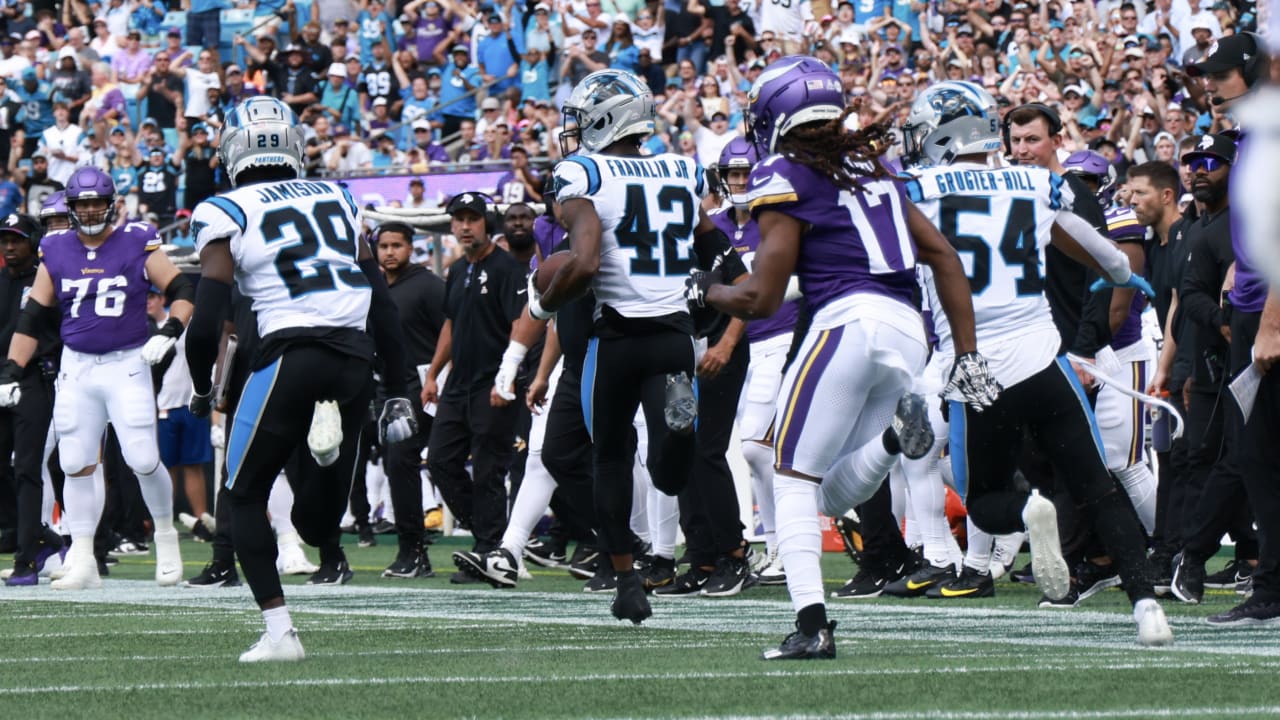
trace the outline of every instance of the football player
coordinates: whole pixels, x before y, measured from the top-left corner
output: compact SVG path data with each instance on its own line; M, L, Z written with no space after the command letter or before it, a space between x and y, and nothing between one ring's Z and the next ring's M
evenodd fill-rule
M1014 489L1012 480L1021 440L1026 429L1061 475L1077 505L1090 518L1118 570L1133 605L1140 645L1169 645L1174 638L1147 575L1144 536L1129 503L1109 477L1094 417L1078 379L1065 358L1057 357L1060 341L1043 289L1044 249L1052 240L1079 261L1102 273L1115 286L1151 291L1145 280L1131 271L1129 257L1070 210L1075 195L1059 175L1035 166L995 167L993 157L1001 145L995 100L976 84L948 81L928 88L913 105L904 130L907 164L913 167L906 191L956 248L972 255L968 285L973 295L978 339L996 380L1004 388L992 406L980 414L953 388L947 387L953 478L975 523L993 535L1026 529L1030 537L1035 580L1053 601L1068 594L1071 578L1061 552L1054 505L1046 498ZM949 356L960 351L951 317L934 316L940 352ZM928 303L936 307L943 289L935 272L922 272Z
M988 405L998 392L976 350L971 304L958 255L912 205L878 161L888 146L888 128L877 125L851 133L844 122L857 108L846 108L840 79L814 58L791 56L772 64L751 87L748 136L762 154L774 154L751 171L748 197L751 211L760 226L761 240L755 259L759 272L733 288L699 276L690 279L690 296L731 314L752 319L772 316L781 307L790 276L796 273L813 318L810 331L785 376L777 403L776 472L774 483L778 541L798 629L762 655L765 660L835 658L834 623L827 620L820 564L822 542L818 511L837 517L873 495L901 453L920 458L934 444L923 398L907 393L928 356L921 316L913 300L917 261L934 266L945 292L938 303L958 328L961 361L951 380L963 384L973 402Z
M259 641L239 657L241 662L302 660L304 653L286 607L276 566L277 546L266 511L271 488L292 451L306 441L319 463L296 490L292 514L302 539L321 549L321 567L348 568L338 540L361 427L373 395L372 364L375 347L385 366L386 401L377 425L384 442L400 442L416 430L406 393L403 342L397 312L371 251L358 234L361 224L353 197L340 185L302 180L304 144L294 113L278 99L257 96L240 103L230 115L219 147L220 161L235 189L200 202L193 214L192 225L202 269L196 312L186 343L193 384L192 412L200 417L209 413L212 393L211 372L223 323L231 304L231 281L253 302L261 341L237 407L227 442L228 489L236 554L267 626Z
M65 198L72 229L49 233L42 241L40 266L0 375L0 406L13 407L20 398L18 381L36 350L41 326L61 322L63 349L53 416L61 466L66 475L64 496L72 541L66 574L51 585L56 589L84 589L101 585L92 542L102 511L103 488L98 469L101 438L108 422L114 427L125 461L137 475L144 500L153 519L157 583L171 586L181 581L182 569L177 532L172 523L172 481L160 459L156 437L156 405L148 365L158 364L176 343L192 313L193 288L163 252L156 252L162 243L154 227L144 222L116 223L115 185L109 175L94 167L82 167L68 178ZM149 340L145 298L152 284L161 290L171 304L170 317Z

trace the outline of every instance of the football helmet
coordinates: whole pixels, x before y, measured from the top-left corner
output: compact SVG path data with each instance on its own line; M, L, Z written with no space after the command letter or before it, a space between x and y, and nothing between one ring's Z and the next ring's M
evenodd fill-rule
M806 56L787 56L773 63L757 79L750 90L745 114L748 127L746 137L755 147L762 158L774 153L779 139L796 127L809 123L837 119L843 114L845 106L843 87L839 77L827 66L815 58Z
M1090 150L1080 150L1069 155L1063 163L1066 173L1073 174L1088 182L1094 182L1097 186L1095 193L1104 206L1110 204L1117 178L1115 167L1098 152Z
M305 165L303 136L298 129L298 119L290 107L278 99L267 96L256 96L239 103L226 117L226 125L220 138L219 157L232 185L237 185L237 176L247 169L262 167L287 167L295 177L302 177Z
M71 223L67 206L65 191L55 191L44 198L39 214L39 219L44 228L48 232L70 228Z
M729 171L737 169L749 171L759 162L759 154L755 146L744 138L738 136L728 143L723 150L715 167L718 193L724 198L730 200L737 209L742 210L747 207L747 196L745 192L735 194L730 187L728 180Z
M973 154L984 154L1000 150L1002 145L997 106L993 97L983 88L973 83L961 81L945 81L925 88L916 98L903 128L904 165L910 167L950 164L958 156Z
M591 73L576 86L563 107L564 127L559 140L565 157L580 149L590 153L598 152L620 139L635 135L649 136L654 130L655 106L652 92L638 77L629 72L613 69L607 69ZM577 140L578 148L570 148L566 142L571 139Z
M116 194L114 180L106 173L94 166L85 166L75 170L66 183L65 200L72 227L85 235L94 236L101 234L114 223L116 215ZM77 208L84 200L106 200L105 210L93 211Z

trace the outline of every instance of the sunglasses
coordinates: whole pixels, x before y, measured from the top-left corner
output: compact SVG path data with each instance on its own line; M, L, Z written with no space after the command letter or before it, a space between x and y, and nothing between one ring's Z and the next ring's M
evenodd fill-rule
M1212 172L1224 167L1228 164L1219 158L1207 156L1199 156L1186 161L1187 167L1193 172Z

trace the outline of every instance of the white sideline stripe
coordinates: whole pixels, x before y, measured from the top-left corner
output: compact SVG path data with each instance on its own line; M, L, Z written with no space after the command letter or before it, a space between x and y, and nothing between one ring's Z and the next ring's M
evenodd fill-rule
M841 644L855 649L860 641L942 642L1023 647L1134 652L1136 648L1133 618L1126 612L1016 610L980 607L831 604L828 613L842 624ZM382 619L389 630L394 620L421 619L471 624L478 629L491 629L491 620L529 625L619 628L601 598L585 594L516 591L419 589L363 586L323 587L289 586L294 617L342 616L341 628L330 628L322 620L301 625L304 632L353 631L361 620ZM654 602L655 616L636 632L671 630L764 635L773 636L795 619L787 602L733 598L702 602ZM101 590L58 594L45 586L7 597L0 593L0 600L127 605L132 612L140 606L185 609L220 609L247 619L253 617L251 596L244 587L209 593L177 588L157 588L148 581L109 580ZM1172 618L1177 644L1158 653L1206 653L1241 656L1280 657L1280 651L1269 628L1213 629L1198 618ZM30 639L92 636L96 633L52 631L27 635ZM135 630L131 635L189 635L208 630Z
M712 718L716 720L949 720L1086 720L1098 718L1129 718L1209 716L1251 715L1272 716L1280 713L1280 706L1249 706L1245 707L1204 707L1171 709L1165 708L1065 711L1015 710L1003 711L912 711L845 714L766 716L731 715L697 716L666 716L682 720L700 720ZM628 720L625 718L613 718L609 720Z
M912 668L890 669L847 668L807 671L750 671L647 673L604 673L581 675L434 676L305 678L257 681L144 683L103 685L65 685L0 688L0 696L17 696L88 692L188 691L254 689L288 687L318 687L418 685L481 685L496 684L608 682L613 681L639 682L770 678L787 679L807 679L821 677L894 677L945 674L966 675L1026 672L1026 664L998 667ZM979 714L972 717L1039 717L1043 715ZM905 714L900 717L949 717L930 712ZM1060 670L1077 668L1063 668L1053 664L1036 664L1036 670ZM1215 714L1233 713L1235 709L1213 708ZM1045 713L1043 717L1078 717L1068 713L1057 715ZM1098 711L1097 717L1109 717L1116 713ZM1280 705L1265 709L1280 714ZM1185 713L1185 709L1157 711ZM1249 706L1247 710L1261 710L1260 706ZM1252 674L1255 668L1246 668L1244 672ZM1146 665L1134 670L1147 670ZM849 717L880 717L853 715ZM955 717L970 717L961 713ZM1256 669L1260 673L1270 670Z

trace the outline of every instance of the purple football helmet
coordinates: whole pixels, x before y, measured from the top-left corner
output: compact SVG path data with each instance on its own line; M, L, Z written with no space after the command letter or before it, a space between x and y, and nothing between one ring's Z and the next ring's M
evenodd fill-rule
M70 227L69 211L66 204L65 191L57 191L46 196L42 203L39 218L46 231L64 230Z
M1114 192L1114 187L1117 177L1115 168L1101 154L1091 150L1081 150L1070 154L1063 163L1064 168L1067 173L1074 174L1087 182L1095 183L1097 187L1095 193L1104 206L1109 205Z
M749 103L746 111L747 139L755 145L761 156L774 154L779 139L796 127L808 123L834 120L841 116L845 107L843 87L839 77L827 66L815 58L806 56L787 56L773 63L758 77L748 95Z
M745 192L745 180L743 193L734 193L729 185L728 176L730 170L741 169L749 172L759 161L760 157L756 147L744 138L738 137L730 141L723 150L716 165L717 191L722 197L730 200L737 209L745 209L747 205L747 196Z
M77 169L67 181L65 194L66 204L73 227L85 235L94 236L102 233L113 223L116 215L114 182L110 176L96 167L87 166ZM84 200L106 199L106 209L92 212L77 209L77 205Z

